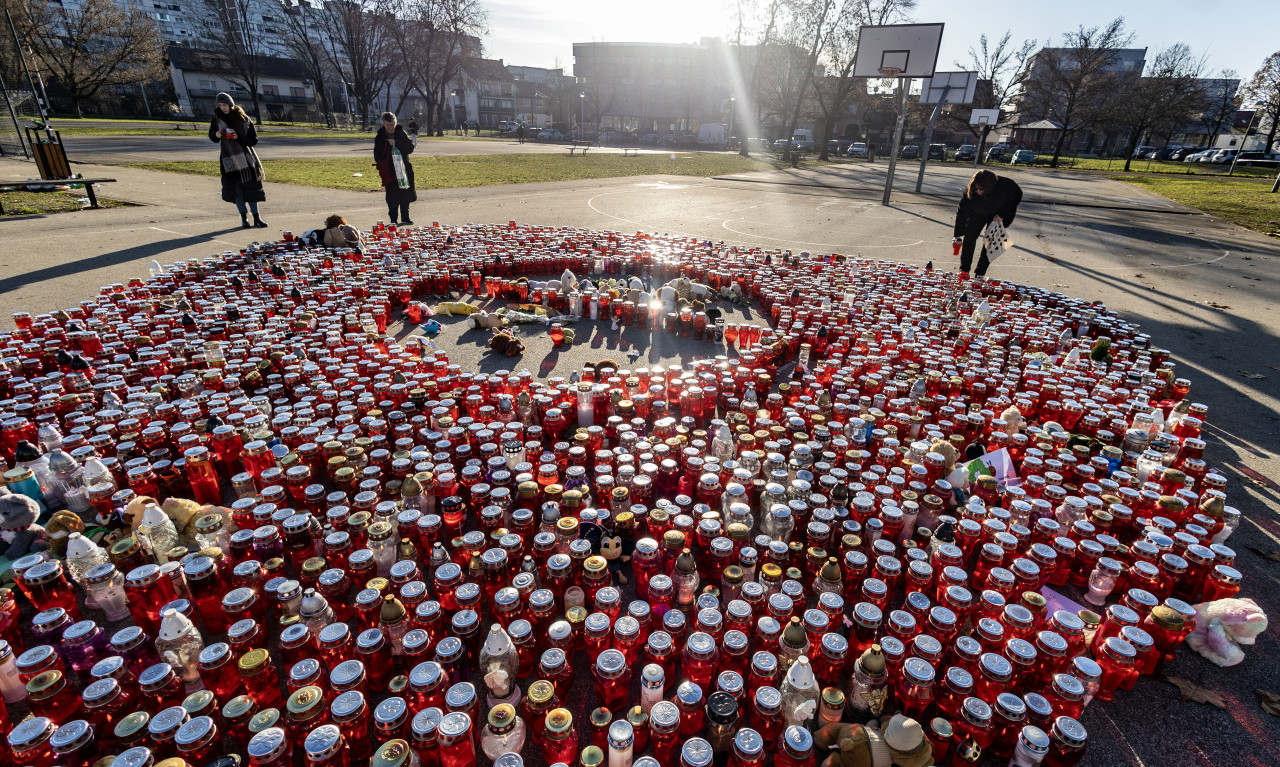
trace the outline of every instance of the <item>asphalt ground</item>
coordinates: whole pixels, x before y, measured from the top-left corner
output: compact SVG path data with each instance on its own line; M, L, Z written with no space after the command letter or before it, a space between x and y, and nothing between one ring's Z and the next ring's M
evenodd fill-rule
M1179 374L1193 380L1191 399L1208 404L1208 460L1229 478L1228 501L1242 510L1246 520L1230 541L1244 576L1243 592L1272 616L1280 615L1279 564L1265 556L1280 550L1276 456L1280 328L1275 306L1280 250L1275 241L1178 206L1132 187L1092 176L1013 171L1028 196L1009 232L1017 246L993 266L991 275L1103 302L1150 333L1154 344L1170 350ZM655 177L420 192L413 214L419 224L517 221L629 231L650 231L800 250L831 251L955 269L950 244L955 201L969 170L955 167L931 170L924 195L911 194L915 178L900 175L892 206L879 205L878 168L857 166L831 170L786 172L717 179ZM302 231L336 210L364 229L385 212L380 195L269 185L264 213L271 230L239 230L234 209L218 200L218 180L85 165L77 170L120 178L103 193L143 205L0 223L0 294L5 328L9 311L50 311L91 295L100 286L146 274L148 262L197 257L279 234L280 228ZM1111 703L1090 705L1083 719L1091 738L1085 765L1272 765L1280 763L1280 720L1261 710L1254 689L1280 690L1280 647L1272 630L1260 636L1240 666L1221 670L1184 648L1166 673L1183 676L1221 696L1227 710L1178 700L1176 687L1146 678ZM620 362L633 345L649 363L692 359L709 353L708 344L610 330L604 322L578 328L579 344L556 353L543 332L523 328L528 350L520 361L488 355L478 332L458 320L448 322L438 342L461 365L491 370L528 368L539 375L567 375L583 363L609 355ZM0 178L24 178L31 165L0 161Z

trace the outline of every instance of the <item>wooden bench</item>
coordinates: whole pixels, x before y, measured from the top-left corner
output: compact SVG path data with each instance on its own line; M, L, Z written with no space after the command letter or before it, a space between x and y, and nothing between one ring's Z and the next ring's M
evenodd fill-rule
M635 147L622 147L624 157L629 156L634 157L638 156L639 148Z
M0 182L0 191L22 191L31 187L48 188L78 184L83 185L90 203L90 208L95 209L99 208L93 185L99 183L114 183L117 179L107 178L74 178L70 179L50 180L29 180L6 182ZM3 206L0 202L0 215L4 214Z
M588 149L592 146L592 142L580 141L573 141L569 150L570 156L574 156L576 150L581 150L582 156L586 154Z

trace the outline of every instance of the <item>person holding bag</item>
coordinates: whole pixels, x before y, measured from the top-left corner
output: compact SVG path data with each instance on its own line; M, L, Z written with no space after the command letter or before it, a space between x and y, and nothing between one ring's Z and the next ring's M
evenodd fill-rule
M414 171L408 157L416 148L403 126L398 125L395 113L385 112L381 115L382 125L375 136L374 159L384 189L390 224L397 224L397 217L399 225L412 225L409 215L409 204L417 199L414 183Z
M252 120L227 92L219 92L216 97L217 107L211 121L208 134L211 141L220 145L220 164L223 200L235 204L240 214L243 228L251 228L247 213L252 212L254 228L264 228L268 226L260 217L257 204L265 200L263 167L253 148L258 142L257 132Z
M968 279L974 253L979 237L985 238L974 275L984 277L992 259L1006 248L1004 230L1012 223L1023 195L1021 188L1010 178L997 176L994 172L984 169L975 173L968 183L958 207L953 233L953 247L960 258L960 279Z

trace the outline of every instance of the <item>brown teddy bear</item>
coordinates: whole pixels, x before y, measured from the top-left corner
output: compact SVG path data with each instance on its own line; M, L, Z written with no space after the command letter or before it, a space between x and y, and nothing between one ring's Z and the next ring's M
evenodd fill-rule
M54 513L44 526L51 554L58 559L65 559L67 543L71 533L82 533L86 532L86 526L78 514L67 510L61 510Z
M820 767L927 767L934 762L932 748L918 721L896 713L883 729L855 724L830 724L819 729L814 736L814 753L819 754L831 753L830 757L820 763Z
M488 344L490 348L509 357L517 357L525 351L525 346L522 341L506 332L496 332L490 339Z

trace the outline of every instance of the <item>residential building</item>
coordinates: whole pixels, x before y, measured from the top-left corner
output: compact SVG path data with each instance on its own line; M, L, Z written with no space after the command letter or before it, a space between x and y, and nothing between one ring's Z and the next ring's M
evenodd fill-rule
M516 121L538 128L548 128L557 123L567 126L577 119L569 114L577 109L579 90L576 85L576 77L565 75L562 68L546 68L506 64L506 68L514 82Z
M199 119L213 114L217 92L226 92L251 109L252 96L227 75L231 65L220 54L211 51L172 45L166 50L170 61L171 78L178 106L182 114ZM262 117L269 120L314 121L322 119L317 113L315 88L302 64L292 59L265 56L259 58L260 86L259 102L264 113Z
M1036 84L1050 77L1051 62L1060 61L1064 68L1070 68L1075 61L1073 49L1057 48L1043 48L1028 58L1026 65L1026 84L1017 108L1018 119L1010 131L1012 143L1016 146L1051 152L1063 127L1055 116L1057 107L1062 106L1058 100L1046 97ZM1107 130L1105 126L1081 125L1068 126L1069 134L1063 148L1067 154L1112 154L1123 149L1127 138L1122 131ZM1139 77L1144 70L1147 49L1114 49L1104 72L1109 75ZM1090 103L1077 105L1075 114L1083 116L1099 105Z
M581 103L569 121L574 124L582 120L590 128L632 131L640 134L697 131L702 122L726 122L728 115L730 87L724 60L719 54L719 41L705 40L698 44L602 42L573 44L574 67Z
M515 120L516 113L515 100L515 80L501 59L487 59L479 58L463 66L463 81L472 85L477 95L475 117L481 129L496 130L501 122L510 122Z

